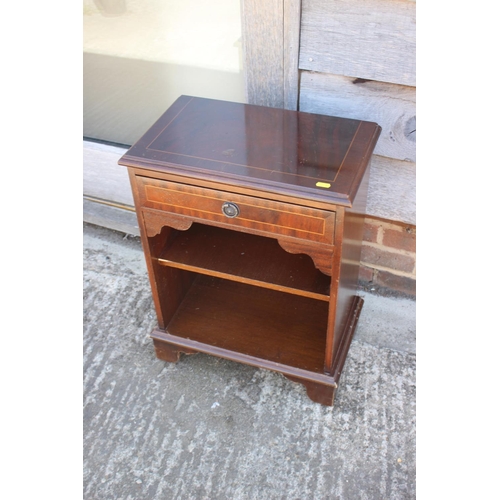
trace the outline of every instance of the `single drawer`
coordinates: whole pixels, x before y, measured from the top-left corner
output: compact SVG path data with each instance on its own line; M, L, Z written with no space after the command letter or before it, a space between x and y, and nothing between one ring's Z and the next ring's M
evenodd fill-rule
M139 176L136 179L141 206L184 216L190 219L224 227L245 228L251 232L294 237L322 243L333 244L334 238L335 212L316 209L249 196Z

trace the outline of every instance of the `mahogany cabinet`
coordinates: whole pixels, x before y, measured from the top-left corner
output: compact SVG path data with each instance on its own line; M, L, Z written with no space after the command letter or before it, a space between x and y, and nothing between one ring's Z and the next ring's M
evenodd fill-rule
M311 400L331 406L363 302L356 293L370 159L381 129L376 123L186 96L181 96L118 162L128 168L159 326L151 333L157 357L175 363L180 354L202 352L278 372L305 386Z

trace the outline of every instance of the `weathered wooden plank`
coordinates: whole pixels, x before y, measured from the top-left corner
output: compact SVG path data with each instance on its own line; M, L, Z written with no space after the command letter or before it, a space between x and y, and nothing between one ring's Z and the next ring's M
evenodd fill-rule
M364 120L377 122L383 129L375 150L375 154L401 160L416 161L416 95L415 88L411 87L357 79L340 76L302 71L300 82L300 98L299 109L302 111Z
M372 156L368 189L367 210L368 215L384 219L416 225L416 167L415 163L396 160L378 156Z
M243 66L245 74L247 103L279 108L284 108L284 70L283 31L284 27L283 4L284 0L241 0L243 56L244 62Z
M134 205L128 174L126 168L117 164L118 160L126 151L127 149L88 141L83 141L83 194L87 196L121 204L130 206Z
M284 105L285 109L294 110L298 110L299 80L299 48L300 32L301 10L301 0L284 0Z
M416 3L406 0L302 0L301 43L299 65L301 69L413 86L416 86Z

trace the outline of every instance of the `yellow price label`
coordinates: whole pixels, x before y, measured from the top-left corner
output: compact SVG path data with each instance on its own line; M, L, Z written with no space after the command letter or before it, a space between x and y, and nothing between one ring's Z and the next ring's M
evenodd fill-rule
M316 184L317 187L326 188L330 188L331 186L331 184L329 183L318 181Z

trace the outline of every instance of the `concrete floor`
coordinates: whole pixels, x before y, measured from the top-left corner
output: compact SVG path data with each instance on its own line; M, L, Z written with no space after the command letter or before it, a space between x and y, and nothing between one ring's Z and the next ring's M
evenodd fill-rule
M178 364L169 364L156 359L149 334L156 320L139 239L95 226L84 224L84 500L205 499L209 500L336 499L416 499L415 344L415 301L364 294L365 303L355 337L346 362L333 408L317 405L307 398L304 388L275 373L204 355L183 356Z

